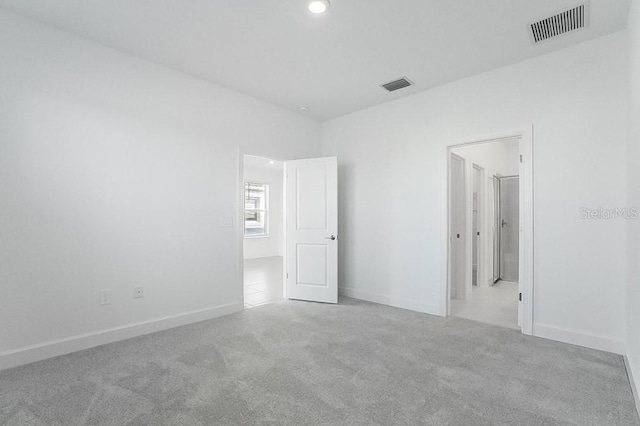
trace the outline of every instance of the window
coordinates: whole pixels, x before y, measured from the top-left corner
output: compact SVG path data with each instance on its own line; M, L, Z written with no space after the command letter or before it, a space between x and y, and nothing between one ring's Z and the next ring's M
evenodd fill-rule
M269 196L269 184L253 183L246 182L244 187L245 209L245 229L244 233L245 237L257 237L269 235L268 222Z

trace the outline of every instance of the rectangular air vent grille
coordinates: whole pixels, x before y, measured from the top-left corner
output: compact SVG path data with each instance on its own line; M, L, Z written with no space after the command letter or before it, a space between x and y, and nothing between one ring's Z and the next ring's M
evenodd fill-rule
M531 29L534 41L536 43L555 37L568 32L586 27L587 9L587 5L583 4L574 8L567 10L556 15L537 22L531 25Z
M382 85L383 88L390 92L392 92L412 85L413 83L405 77L398 79L387 83Z

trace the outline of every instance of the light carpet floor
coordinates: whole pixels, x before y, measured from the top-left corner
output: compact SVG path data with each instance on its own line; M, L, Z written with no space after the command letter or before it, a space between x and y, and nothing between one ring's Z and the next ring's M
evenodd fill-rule
M456 318L441 318L342 297L338 306L284 300L220 318L120 342L1 372L0 377L0 424L21 425L346 425L640 425L621 356L525 336L512 330Z

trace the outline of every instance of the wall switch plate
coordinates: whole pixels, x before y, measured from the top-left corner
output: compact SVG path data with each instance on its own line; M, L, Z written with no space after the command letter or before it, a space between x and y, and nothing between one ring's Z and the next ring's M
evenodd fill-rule
M233 227L233 216L223 216L221 221L221 225L222 227L231 228Z
M100 305L107 305L112 303L112 296L111 289L103 289L105 290L100 290L99 295L100 301Z
M134 298L143 298L144 296L144 289L142 286L138 286L134 288Z

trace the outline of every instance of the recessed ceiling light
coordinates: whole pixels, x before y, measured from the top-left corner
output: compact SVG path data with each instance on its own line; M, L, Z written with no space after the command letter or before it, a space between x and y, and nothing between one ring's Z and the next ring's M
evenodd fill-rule
M313 0L308 3L308 7L309 11L315 14L322 14L326 12L330 6L330 4L328 0Z
M271 165L275 164L275 161L271 160L270 162L269 160L269 164L273 164Z
M308 112L310 108L305 105L301 105L298 107L299 111L304 112Z

